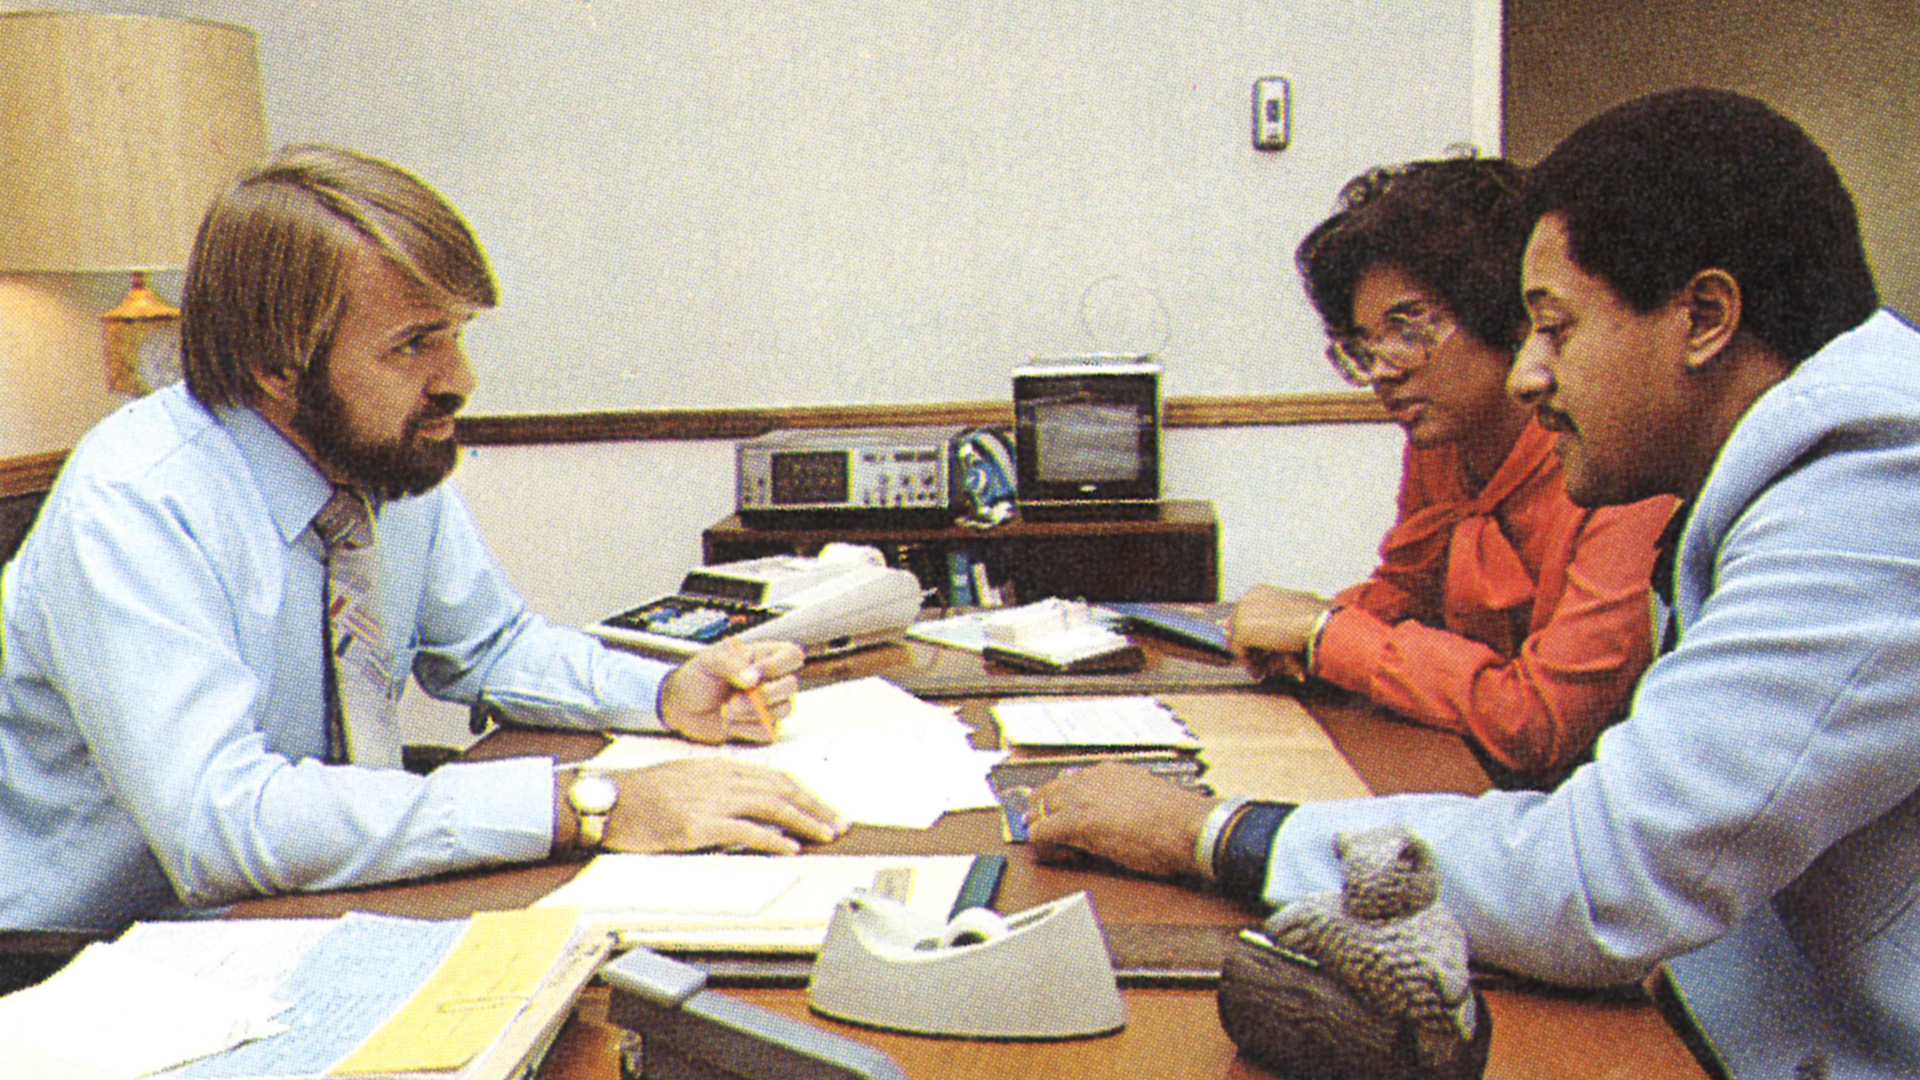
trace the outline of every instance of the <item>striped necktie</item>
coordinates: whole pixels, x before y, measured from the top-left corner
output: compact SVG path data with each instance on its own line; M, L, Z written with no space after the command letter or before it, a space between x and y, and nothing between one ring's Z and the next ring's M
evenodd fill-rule
M393 677L393 660L381 624L380 557L371 509L364 495L351 489L338 489L314 519L313 526L322 541L326 552L328 655L327 676L327 762L398 768L402 759L396 705L400 686Z

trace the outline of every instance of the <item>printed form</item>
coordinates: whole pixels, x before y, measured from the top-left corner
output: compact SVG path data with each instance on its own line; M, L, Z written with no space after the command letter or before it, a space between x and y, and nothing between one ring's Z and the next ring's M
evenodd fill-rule
M1153 697L1144 695L1079 698L1049 698L1006 701L991 707L1005 745L1033 747L1161 747L1183 749L1198 748L1200 744L1175 714Z

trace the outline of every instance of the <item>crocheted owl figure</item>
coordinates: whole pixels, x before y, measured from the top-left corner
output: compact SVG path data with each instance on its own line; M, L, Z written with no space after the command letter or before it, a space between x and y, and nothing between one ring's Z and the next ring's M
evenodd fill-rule
M1422 1066L1436 1068L1450 1060L1460 1042L1472 1039L1477 1023L1469 980L1465 933L1451 914L1435 902L1440 888L1429 848L1421 839L1397 825L1338 835L1334 844L1343 868L1343 891L1314 894L1287 905L1268 919L1265 929L1272 941L1317 963L1378 1016L1411 1021Z

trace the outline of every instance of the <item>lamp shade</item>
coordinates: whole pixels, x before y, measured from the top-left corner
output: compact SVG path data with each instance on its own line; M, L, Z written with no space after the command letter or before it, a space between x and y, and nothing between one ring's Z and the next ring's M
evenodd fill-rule
M201 218L215 195L234 175L262 159L265 143L255 36L245 29L211 22L116 14L0 12L0 271L91 272L170 269L184 266Z

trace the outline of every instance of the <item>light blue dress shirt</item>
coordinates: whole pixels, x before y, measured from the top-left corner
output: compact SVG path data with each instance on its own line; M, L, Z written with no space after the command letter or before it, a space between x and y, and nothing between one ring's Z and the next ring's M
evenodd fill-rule
M541 759L447 766L424 778L398 770L325 765L323 568L321 544L309 525L332 489L311 462L253 410L209 411L176 386L127 405L94 429L73 452L4 582L4 669L0 676L0 928L113 929L135 920L266 893L337 888L546 856L552 829L552 762ZM397 680L412 676L429 695L465 703L483 695L518 720L554 726L659 730L654 707L668 666L604 648L592 638L529 614L486 551L465 506L446 486L381 506L377 521L385 574L382 597Z

